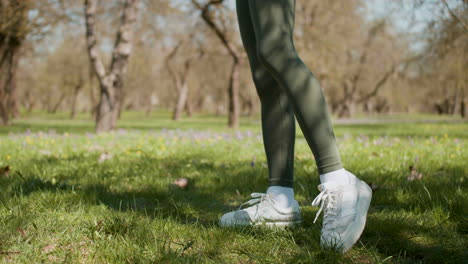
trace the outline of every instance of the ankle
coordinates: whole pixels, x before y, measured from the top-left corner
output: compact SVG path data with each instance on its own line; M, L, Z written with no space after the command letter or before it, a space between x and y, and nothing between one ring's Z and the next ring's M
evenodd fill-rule
M344 169L341 169L330 172L323 174L320 175L320 179L321 183L334 182L341 184L352 184L355 182L356 178L353 174L347 171L343 168Z
M287 208L291 207L294 201L294 192L293 188L289 187L277 186L270 186L267 190L267 194L271 195L273 199L279 207L283 208Z

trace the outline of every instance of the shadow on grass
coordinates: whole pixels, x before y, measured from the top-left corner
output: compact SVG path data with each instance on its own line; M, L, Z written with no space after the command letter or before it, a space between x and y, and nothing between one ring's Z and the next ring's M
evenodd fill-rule
M436 228L441 228L441 226L423 226L413 219L403 217L396 215L383 218L374 216L370 214L367 220L368 223L360 241L366 246L373 248L378 252L385 256L393 256L395 260L405 260L405 258L409 258L418 263L461 263L468 258L468 252L462 247L454 247L455 243L446 243L453 239L461 239L457 238L446 237L448 234L437 235L443 233Z
M26 196L36 192L78 192L88 204L103 204L112 210L121 211L130 211L143 214L150 217L170 217L182 223L198 223L208 226L216 223L218 215L237 208L237 206L229 206L225 204L226 193L234 194L236 201L243 201L248 196L237 194L239 189L243 194L247 182L251 184L249 189L254 190L266 187L266 178L257 177L258 168L254 169L248 164L237 162L216 165L210 162L203 163L198 160L209 160L208 156L204 157L199 155L187 155L177 158L170 157L161 158L147 157L134 161L116 176L109 170L101 167L111 168L114 164L97 164L80 166L64 175L60 173L55 176L56 180L46 180L36 176L31 172L14 174L15 180L9 183L12 187L13 192ZM155 170L164 170L168 175L158 175L142 185L122 186L113 186L107 179L113 176L123 179L127 177L132 177L148 164L162 164L162 167L155 167ZM27 166L41 168L63 166L63 162L81 163L85 161L81 154L63 159L48 157L30 160ZM189 185L183 189L171 183L179 177L188 177ZM187 176L186 164L190 164L190 171L197 171L196 176ZM79 177L88 177L95 173L90 182L82 183ZM223 176L213 175L212 171L223 171ZM211 173L207 182L203 176ZM5 178L1 182L5 185Z
M127 164L87 164L69 171L55 182L43 179L30 171L9 182L4 178L0 183L10 185L11 192L4 200L19 194L25 196L38 192L77 192L81 201L90 205L103 205L115 211L129 211L139 215L151 218L169 218L182 224L199 225L211 228L216 225L219 216L224 213L236 209L238 204L246 199L248 195L238 195L236 191L245 194L249 191L261 190L266 187L266 168L255 166L231 160L228 164L217 164L210 162L210 156L198 153L159 158L151 157L144 157ZM380 190L375 192L373 203L368 220L368 226L361 240L364 245L374 248L383 255L391 255L426 263L439 263L466 259L467 253L443 243L438 243L440 232L433 232L435 227L424 226L412 220L406 220L398 216L398 212L403 211L412 212L416 209L419 214L438 208L445 210L451 221L460 226L456 231L461 236L466 236L466 229L464 208L467 201L460 200L455 202L449 198L456 186L453 181L439 178L425 180L425 189L432 194L430 200L398 199L396 191L401 188L420 193L420 197L425 197L425 191L417 182L397 184L394 190ZM127 186L107 180L113 173L99 166L110 168L118 165L126 168L117 175L120 180L144 172L140 169L150 166L155 169L170 172L165 176L161 174L140 185L131 185ZM56 159L43 158L28 161L28 166L41 168L59 166L61 161ZM170 184L176 178L184 176L189 172L198 172L195 176L187 176L191 183L187 189L180 189ZM306 212L304 216L303 228L317 234L320 226L311 224L316 212ZM440 168L449 175L463 175L466 169L459 167ZM310 238L298 232L293 232L296 241L303 246L310 242ZM72 156L67 160L79 163L83 161L83 156ZM375 217L374 213L385 212L389 212L389 217ZM414 238L420 236L431 243L418 242ZM316 183L312 182L304 189L312 191ZM301 173L297 177L302 183L307 176ZM92 179L87 182L80 181L80 177ZM379 177L390 177L394 175L379 175ZM212 172L224 173L222 177ZM190 169L186 168L185 164L190 164ZM199 162L205 158L208 162Z

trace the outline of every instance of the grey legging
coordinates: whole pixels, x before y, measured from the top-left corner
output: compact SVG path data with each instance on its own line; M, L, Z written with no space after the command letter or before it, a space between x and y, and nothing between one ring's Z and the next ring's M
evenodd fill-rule
M295 0L237 0L237 12L242 40L249 59L253 78L261 103L262 127L264 142L268 165L270 186L276 186L293 187L293 169L295 130L295 116L315 157L316 163L320 174L326 173L342 168L341 161L327 107L322 90L317 80L308 68L298 56L294 46L293 37L295 10Z

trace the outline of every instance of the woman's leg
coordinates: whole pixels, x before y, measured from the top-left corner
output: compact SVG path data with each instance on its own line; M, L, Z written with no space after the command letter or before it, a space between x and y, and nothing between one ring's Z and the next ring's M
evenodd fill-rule
M286 94L264 65L259 60L257 56L257 43L249 9L249 4L247 0L237 0L237 11L242 41L249 59L252 75L261 103L261 112L263 137L269 172L269 180L270 186L274 186L293 187L293 167L294 151L295 129L295 120L293 112Z
M253 77L262 105L262 126L270 174L271 186L266 194L253 194L249 203L250 207L225 214L220 219L220 226L254 225L263 224L270 226L290 226L301 222L299 205L292 197L289 206L279 206L274 191L270 195L270 188L277 188L280 195L288 191L292 194L292 169L294 142L294 117L290 109L291 104L306 139L314 154L321 177L322 184L318 187L322 192L313 202L314 206L321 204L324 214L321 237L321 244L327 247L339 246L344 253L356 242L364 228L366 217L372 194L370 187L342 168L341 162L323 93L317 81L298 56L294 48L293 37L295 0L237 0L238 13L242 39L249 57Z
M327 107L322 90L316 78L298 56L294 47L293 36L295 9L295 0L239 0L244 6L248 1L251 22L253 26L256 39L256 46L257 56L249 55L266 67L287 95L288 101L292 106L295 115L306 139L315 157L318 169L320 174L332 172L343 168L341 162L340 157ZM279 122L269 122L264 129L269 133L276 130ZM246 19L247 15L243 15L242 20ZM279 134L277 139L282 139Z
M299 203L291 197L289 206L279 206L274 192L270 193L271 188L279 189L280 196L288 191L292 194L292 170L294 139L294 120L289 105L291 105L298 120L305 137L314 154L321 177L322 184L318 188L322 191L313 202L314 205L322 204L318 214L323 210L324 214L321 237L321 244L326 247L339 246L344 253L356 242L363 230L372 194L370 187L342 168L341 162L323 93L317 81L298 56L294 48L293 37L295 0L237 0L238 15L243 42L248 54L253 76L262 104L262 124L271 182L285 187L271 185L266 195L255 193L248 203L250 207L225 214L220 219L220 226L236 226L264 224L268 226L290 226L301 222Z

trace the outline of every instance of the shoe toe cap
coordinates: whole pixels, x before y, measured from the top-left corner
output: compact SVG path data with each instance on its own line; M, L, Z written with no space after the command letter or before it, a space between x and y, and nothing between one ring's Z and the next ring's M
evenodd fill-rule
M222 216L219 221L219 225L223 227L239 225L248 225L252 222L247 212L241 210L239 211L238 211L227 213Z

